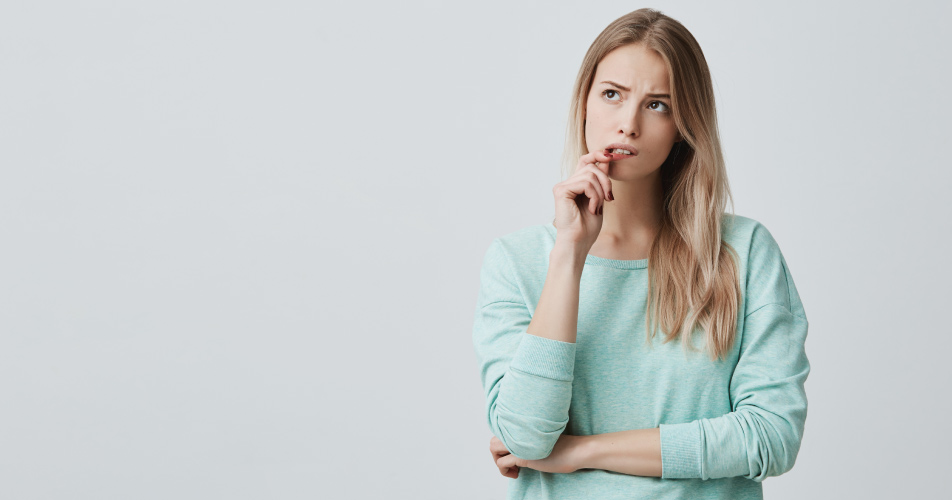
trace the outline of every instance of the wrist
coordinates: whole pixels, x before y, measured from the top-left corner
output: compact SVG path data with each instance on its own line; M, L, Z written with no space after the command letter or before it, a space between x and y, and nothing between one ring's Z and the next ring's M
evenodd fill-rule
M565 243L557 243L550 252L550 267L553 265L560 267L567 266L573 268L580 268L584 265L588 251L579 246Z
M575 436L577 438L573 444L573 465L576 470L594 468L594 458L597 452L596 448L598 444L597 441L590 436Z

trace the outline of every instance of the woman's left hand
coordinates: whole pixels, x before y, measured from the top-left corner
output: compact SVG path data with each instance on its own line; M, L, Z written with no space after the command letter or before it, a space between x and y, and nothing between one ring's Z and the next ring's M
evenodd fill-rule
M517 478L520 467L526 467L543 472L558 473L571 473L581 468L580 454L584 436L575 436L562 434L555 445L552 452L548 457L538 460L521 459L511 454L505 446L497 437L493 436L490 442L490 450L494 460L502 475L511 478Z

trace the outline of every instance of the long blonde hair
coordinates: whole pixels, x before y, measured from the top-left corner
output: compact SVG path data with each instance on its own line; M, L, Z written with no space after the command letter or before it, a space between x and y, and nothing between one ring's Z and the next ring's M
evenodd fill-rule
M721 221L733 222L733 203L720 144L711 76L701 48L691 33L680 23L656 10L643 8L622 16L607 26L591 45L583 60L573 90L562 169L564 178L573 173L579 157L588 153L584 132L584 106L592 85L597 65L607 53L622 46L640 42L660 55L669 70L673 117L683 140L675 144L661 168L664 207L660 229L649 253L648 268L650 290L646 318L648 344L655 334L660 320L666 343L680 337L685 347L696 351L692 341L693 332L700 326L706 333L708 354L713 361L725 356L733 346L741 293L736 251L721 238ZM724 211L729 198L732 209L730 215Z

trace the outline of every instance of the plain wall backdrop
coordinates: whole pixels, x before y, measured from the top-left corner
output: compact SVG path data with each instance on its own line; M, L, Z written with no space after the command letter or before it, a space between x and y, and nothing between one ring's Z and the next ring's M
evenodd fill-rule
M939 498L950 468L950 265L949 56L951 3L936 2L434 2L6 1L0 13L0 499L472 499L505 498L507 482L491 461L484 399L471 338L482 256L494 237L551 220L572 84L586 49L606 25L626 12L651 6L681 21L699 40L713 74L721 133L737 213L761 221L778 240L809 315L809 413L801 450L793 471L763 483L767 498Z

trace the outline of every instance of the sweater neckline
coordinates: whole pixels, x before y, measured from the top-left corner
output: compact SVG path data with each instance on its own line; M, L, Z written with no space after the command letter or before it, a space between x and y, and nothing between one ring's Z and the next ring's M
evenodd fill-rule
M648 267L649 258L634 260L628 260L610 259L596 256L591 254L586 255L585 265L590 265L620 269L644 269ZM554 240L557 234L557 228L551 223L545 225L547 230Z

